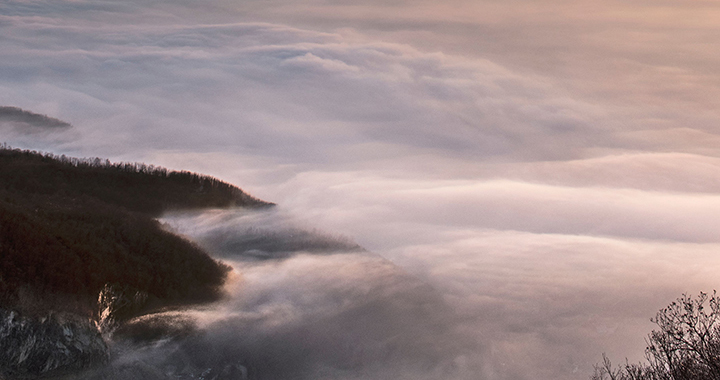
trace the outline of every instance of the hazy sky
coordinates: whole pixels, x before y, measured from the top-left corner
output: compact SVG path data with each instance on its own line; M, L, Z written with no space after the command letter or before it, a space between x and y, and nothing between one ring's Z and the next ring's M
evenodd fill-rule
M0 116L0 139L18 147L76 155L145 162L216 175L280 206L302 223L349 236L434 287L465 321L481 346L482 379L584 379L604 351L620 362L626 356L639 361L652 315L682 293L715 289L720 261L720 129L720 4L716 1L455 0L443 1L183 0L87 1L83 0L11 1L0 2L0 106L15 106L72 124L72 128L26 131Z

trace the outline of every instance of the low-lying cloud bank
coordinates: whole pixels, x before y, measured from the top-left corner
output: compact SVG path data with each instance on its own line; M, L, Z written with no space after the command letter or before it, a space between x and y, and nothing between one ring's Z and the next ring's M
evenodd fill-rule
M298 229L312 235L306 219L284 212L281 208L257 212L229 211L168 215L164 220L175 232L184 233L212 249L234 241L235 251L214 251L233 264L240 276L228 287L232 298L210 309L184 313L196 322L202 342L163 345L161 350L175 350L210 363L202 352L220 353L228 363L237 360L272 378L331 378L354 379L377 378L518 379L541 378L574 379L588 377L599 351L641 360L644 335L652 326L649 319L661 304L683 292L695 292L714 282L717 244L677 243L554 234L447 227L386 221L394 230L393 246L380 250L393 264L369 252L314 252L302 249L288 253L286 241L295 241ZM251 235L265 236L266 231L276 231L276 247L266 247L267 252L286 251L283 256L259 255ZM148 349L148 358L159 353ZM416 244L403 243L402 236ZM367 222L385 219L382 215Z
M481 343L463 331L460 318L437 291L376 254L348 250L312 252L302 248L288 250L287 241L295 241L298 230L323 240L323 234L301 228L289 217L273 210L251 212L240 210L174 215L163 218L169 227L188 234L233 265L236 276L227 286L228 295L225 300L200 309L165 312L138 318L114 333L112 368L117 378L123 379L144 374L144 378L159 379L194 375L214 376L219 372L235 368L253 379L475 379L482 369L480 363ZM259 256L248 252L259 250L249 236L265 236L261 229L274 230L276 239L264 246L267 252L286 252L282 257ZM222 246L231 241L237 249L233 252L212 250L213 246ZM295 226L291 232L284 229L291 225ZM251 224L256 230L245 230Z

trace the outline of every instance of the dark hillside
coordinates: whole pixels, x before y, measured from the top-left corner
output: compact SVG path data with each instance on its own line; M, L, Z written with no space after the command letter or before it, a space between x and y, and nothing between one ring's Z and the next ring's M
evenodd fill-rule
M25 151L2 149L0 153L0 307L19 309L27 312L44 313L50 310L96 313L98 295L108 284L129 294L140 295L142 302L125 308L117 317L128 317L149 308L216 299L229 269L212 259L193 243L165 231L153 217L168 209L239 206L258 207L270 205L246 194L236 187L213 178L186 172L173 172L140 164L110 164L106 161L69 159Z
M164 168L135 163L113 163L98 158L90 159L70 158L14 149L0 149L0 190L4 190L24 199L38 203L70 202L83 197L89 197L130 210L156 216L166 210L239 206L246 207L260 207L273 205L254 198L235 186L211 177L189 172L168 171Z

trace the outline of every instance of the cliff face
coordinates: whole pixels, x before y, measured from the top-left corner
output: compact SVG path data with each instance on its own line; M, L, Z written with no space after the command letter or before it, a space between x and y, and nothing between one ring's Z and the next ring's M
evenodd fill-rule
M46 377L82 370L105 363L108 359L108 348L94 322L69 314L52 315L44 317L35 317L21 316L13 311L0 309L0 377L11 379Z
M114 316L116 312L124 314L137 309L144 301L143 294L107 286L98 299L100 313L99 322L71 313L52 313L41 316L30 316L6 309L0 308L0 380L157 380L186 379L221 380L247 380L247 369L238 363L220 359L205 363L197 363L187 351L193 342L202 341L202 336L196 333L193 321L181 318L168 318L162 315L148 315L119 323ZM138 360L117 359L131 353L144 352Z

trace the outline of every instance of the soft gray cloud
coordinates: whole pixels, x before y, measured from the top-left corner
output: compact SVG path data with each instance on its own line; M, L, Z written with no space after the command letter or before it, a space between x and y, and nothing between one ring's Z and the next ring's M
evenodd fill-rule
M714 282L717 245L688 245L543 234L489 231L482 232L466 230L461 232L448 232L448 241L400 248L389 253L394 260L434 285L457 311L468 318L469 331L486 332L482 339L494 354L486 365L497 372L491 378L546 378L569 379L588 378L599 351L606 352L612 357L627 358L632 362L642 360L645 334L653 327L649 319L659 307L683 292L696 293Z
M516 74L486 60L467 60L438 53L425 53L406 45L387 43L351 43L336 34L315 33L269 24L229 24L198 26L133 26L59 25L55 22L15 16L7 18L12 37L5 41L6 56L0 69L3 76L26 84L52 86L45 99L26 99L36 109L49 102L60 116L71 120L80 129L90 129L82 146L107 151L106 136L145 149L192 149L252 150L257 154L282 157L291 162L357 162L343 147L366 142L388 144L388 150L398 146L470 157L574 157L587 148L578 143L592 135L600 147L611 143L601 132L605 111L559 94L540 79ZM22 90L6 87L5 99L23 99ZM91 106L96 114L78 119L72 114ZM561 152L555 148L557 139L567 142ZM103 139L90 137L101 128ZM47 44L47 49L37 49L38 40Z
M426 52L410 45L357 39L342 33L315 32L276 24L248 23L196 24L168 11L153 24L141 16L130 26L121 11L114 23L108 15L118 12L90 13L86 22L60 13L9 12L4 18L4 58L0 72L5 79L24 86L5 87L5 100L23 101L23 92L33 93L24 106L70 120L80 128L90 129L81 145L89 155L89 146L102 144L103 136L93 140L89 135L95 133L147 149L195 149L235 151L242 149L295 162L306 160L315 165L328 162L357 162L376 152L357 152L358 156L348 157L348 147L366 143L386 142L389 153L401 146L470 158L553 159L575 158L618 150L678 149L716 154L710 139L692 139L693 132L712 135L713 112L693 110L676 103L673 110L658 102L620 104L595 97L585 102L552 78L508 69L484 59ZM683 134L668 139L668 128ZM133 5L158 7L160 3ZM668 66L663 73L677 72ZM431 16L425 11L420 21ZM94 149L108 153L107 147ZM33 98L45 93L46 99Z
M119 369L120 378L132 377L128 366L140 370L145 366L158 370L217 367L238 363L248 368L252 377L275 379L295 378L300 379L432 379L437 378L474 379L482 369L478 357L483 345L474 337L468 337L458 324L460 318L435 290L379 256L366 252L330 251L316 256L301 246L289 251L287 256L250 260L238 250L230 254L220 247L229 242L237 246L254 247L246 238L250 235L263 236L263 229L275 231L277 246L294 239L301 226L287 231L288 226L296 224L292 217L276 211L258 212L217 210L206 213L175 214L162 218L169 226L198 240L213 252L221 254L235 269L226 289L228 294L224 301L197 309L163 312L131 321L129 326L115 332L113 365ZM138 336L133 332L157 328L163 320L169 328L179 329L175 339L158 340L146 345L126 347L128 337L147 341L147 337Z
M369 254L344 254L312 257L304 253L286 260L236 264L242 280L230 286L231 298L213 309L188 312L203 329L225 337L222 344L236 344L235 350L249 350L245 357L261 358L268 348L276 360L291 352L321 353L329 349L335 354L321 354L323 367L337 378L354 378L359 371L373 378L412 376L434 378L546 378L569 379L588 377L599 350L634 360L642 359L643 337L651 327L649 320L659 305L683 292L698 292L714 281L717 244L693 244L492 230L472 227L432 226L385 220L381 228L394 228L396 246L379 250L404 271ZM177 230L203 242L210 236L221 241L247 236L248 225L260 234L263 229L286 230L287 226L307 226L307 220L278 210L257 213L240 210L171 215L163 219ZM357 371L336 372L350 353L361 348L355 344L342 345L347 338L361 346L364 354L355 357ZM411 341L382 340L372 335L354 336L357 326ZM397 357L388 362L381 358L390 342ZM377 223L389 215L375 215L362 222ZM321 363L302 353L304 363ZM338 337L333 326L340 323L344 332ZM275 338L283 341L283 350L273 346ZM408 364L424 356L418 368ZM420 279L433 288L422 287L414 279ZM279 368L295 368L292 360ZM312 321L321 320L323 328L316 328ZM411 349L418 344L430 351ZM247 330L253 331L253 339L247 338ZM401 241L402 236L416 243ZM231 331L241 331L237 338ZM265 342L261 347L251 342Z

